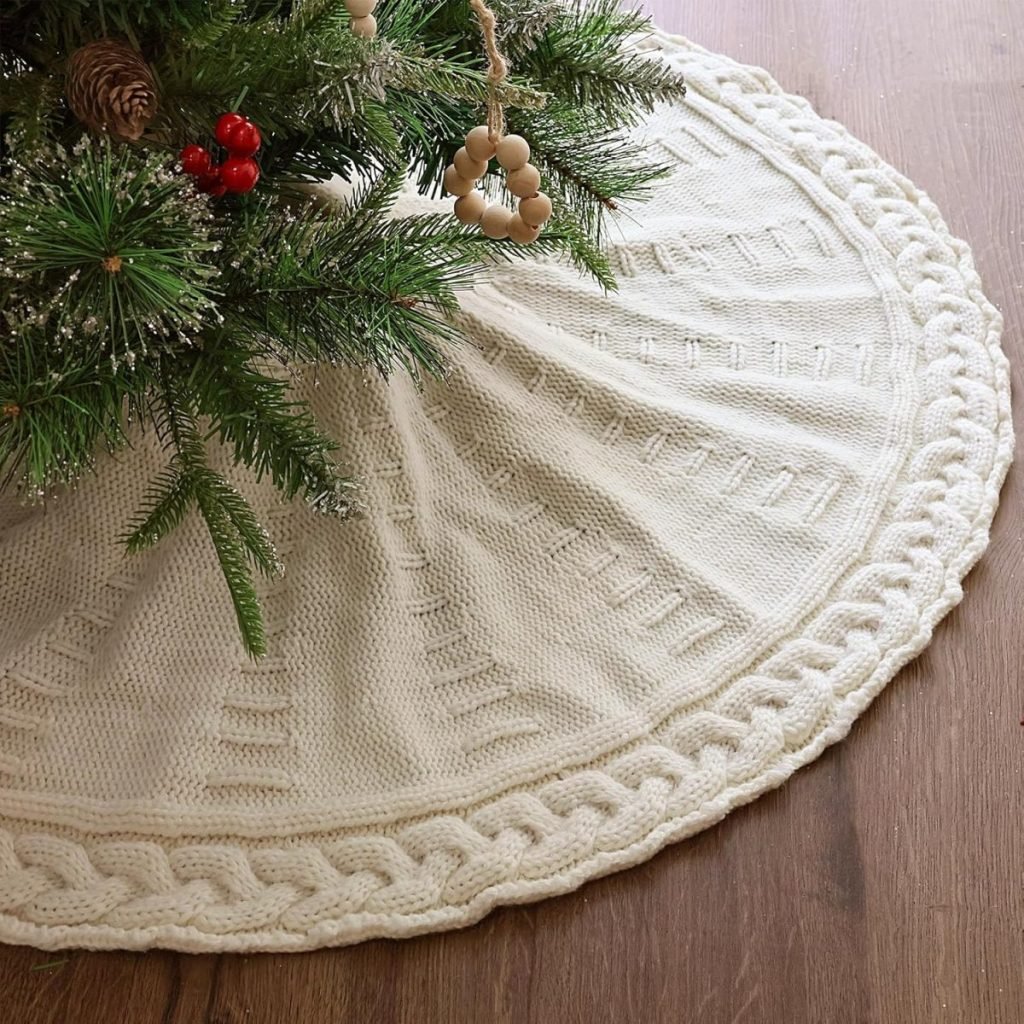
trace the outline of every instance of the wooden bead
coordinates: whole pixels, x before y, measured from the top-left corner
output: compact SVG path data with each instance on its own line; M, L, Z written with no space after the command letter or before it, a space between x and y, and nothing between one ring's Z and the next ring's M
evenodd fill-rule
M356 35L365 38L373 38L377 33L377 23L375 17L371 14L364 17L354 18L351 22L351 30Z
M496 152L496 145L490 138L488 126L480 126L471 130L465 139L465 149L473 160L488 161L493 158Z
M523 199L519 206L519 214L526 224L536 226L543 225L551 218L553 210L552 203L549 197L543 193L538 193L537 195Z
M373 13L378 4L378 0L345 0L345 7L351 18L357 19L366 17Z
M454 156L454 165L461 176L466 179L475 181L481 178L487 173L488 167L487 161L477 160L470 156L466 148L462 146Z
M509 172L507 179L507 187L512 194L520 198L532 197L537 194L541 183L541 176L539 171L534 165L527 163L524 167Z
M523 167L529 162L531 151L529 144L524 138L518 135L508 135L498 141L496 149L496 155L501 166L510 171L517 170Z
M454 196L462 197L467 195L474 190L475 182L467 180L460 175L454 165L449 165L446 169L444 176L443 184L445 191Z
M454 205L455 214L458 220L464 224L478 224L487 208L487 200L483 193L477 191L473 191L457 199Z
M540 228L531 225L525 222L519 214L514 214L510 219L508 223L507 230L508 236L516 243L525 245L536 241L540 234Z
M508 237L509 231L509 224L513 216L509 210L498 204L493 204L486 209L481 219L481 229L486 236L493 239L502 239Z

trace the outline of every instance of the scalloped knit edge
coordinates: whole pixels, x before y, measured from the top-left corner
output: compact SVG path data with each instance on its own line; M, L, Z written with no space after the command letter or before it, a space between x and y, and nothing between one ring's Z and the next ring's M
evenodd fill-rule
M40 924L0 912L0 940L46 948L146 949L156 946L186 951L299 951L383 937L402 937L473 924L498 906L525 903L568 892L585 882L646 861L665 846L710 827L734 809L776 787L847 734L856 719L900 669L925 648L937 623L962 599L961 581L985 551L1002 484L1012 459L1013 441L1007 361L999 345L1003 318L983 294L968 246L952 237L932 201L841 126L812 116L831 136L831 152L858 162L870 158L872 168L908 198L900 200L907 212L924 215L930 228L929 244L951 252L970 301L981 315L996 407L996 424L984 427L997 441L977 512L957 555L946 565L940 594L917 610L916 628L903 642L887 650L864 681L830 706L826 724L796 749L761 767L753 778L725 786L717 794L686 813L666 817L638 839L619 848L589 854L542 878L518 877L482 886L470 899L417 912L339 913L303 931L262 926L227 933L174 923L135 928L96 924ZM28 876L48 869L26 862L16 853L21 841L43 840L52 863L70 864L70 875L86 870L98 887L120 880L96 867L97 854L116 844L97 842L88 844L52 837L20 836L0 828L0 865L15 863L15 872ZM778 107L810 112L806 99L788 95L761 69L746 68L716 54L731 83L756 82L754 92L772 97ZM256 876L249 865L253 851L216 842L195 849L225 853L229 867L240 861L232 889L243 890ZM949 499L953 487L940 465L926 483L941 490L942 509L959 516ZM682 37L656 32L651 37L658 49L680 46L696 55L709 53ZM617 796L624 787L611 776L611 763L603 770L581 770L574 775L603 778ZM637 805L648 803L641 787L666 781L653 774L642 779L633 790ZM86 890L57 885L45 891L59 894ZM224 886L224 874L211 872L208 884ZM193 919L209 912L212 902L192 912ZM576 826L567 820L558 833L570 834ZM502 832L493 837L477 832L480 841L500 840ZM966 472L960 460L951 459L959 476ZM941 300L958 300L954 292L942 291ZM953 429L927 441L949 440ZM906 240L906 247L922 242L920 234ZM661 753L666 749L657 743L648 749ZM945 265L932 262L939 276ZM109 895L116 900L116 884Z

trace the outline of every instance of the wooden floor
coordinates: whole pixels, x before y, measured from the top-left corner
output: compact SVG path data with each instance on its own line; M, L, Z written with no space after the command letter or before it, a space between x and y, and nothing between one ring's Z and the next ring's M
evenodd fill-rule
M255 957L41 953L27 948L0 948L1 1024L406 1024L936 1024L1016 1024L1024 1015L1024 475L1015 471L1007 484L990 552L966 583L967 600L940 628L930 649L884 692L846 740L777 791L640 868L589 885L576 894L527 908L503 910L468 931L312 954ZM842 121L934 196L956 232L972 241L988 292L1007 317L1007 344L1019 393L1024 362L1024 11L1016 0L651 0L663 25L739 59L769 68L788 89L808 96L821 113Z

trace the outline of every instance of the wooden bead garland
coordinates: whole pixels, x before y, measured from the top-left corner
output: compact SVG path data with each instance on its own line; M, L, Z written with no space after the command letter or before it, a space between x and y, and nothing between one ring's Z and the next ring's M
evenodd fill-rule
M483 125L471 130L465 139L465 148L470 157L486 163L496 155L496 145L491 139L489 126Z
M472 128L444 175L444 190L456 198L454 212L459 222L469 225L478 224L487 237L495 239L510 238L518 244L530 244L538 239L542 225L551 218L552 201L540 191L541 177L539 170L529 162L531 153L528 141L519 135L504 134L504 114L498 89L508 76L508 65L498 49L495 16L483 0L470 0L470 5L477 15L488 54L490 95L488 106L488 124ZM509 191L521 200L518 212L514 213L499 204L488 205L486 197L474 187L487 174L490 161L495 158L508 173L506 183Z
M541 176L539 170L529 163L524 166L509 172L506 182L508 190L521 199L530 198L538 194L541 182Z
M485 195L478 191L472 191L455 201L454 208L456 217L461 222L468 225L479 224L488 205Z
M480 223L481 229L486 236L493 239L502 239L509 236L509 223L514 215L504 207L498 204L491 204L483 213Z
M447 167L444 177L444 190L457 198L455 205L455 215L463 224L479 224L486 237L500 239L508 237L520 244L530 244L539 237L541 227L551 218L552 201L539 190L541 179L540 171L529 162L530 150L528 142L519 135L504 136L496 141L491 140L489 127L485 125L473 129L466 137L465 146L457 152L453 163ZM518 212L514 214L499 204L487 205L484 195L474 188L488 170L489 160L495 157L508 172L506 183L509 191L521 199Z
M378 4L378 0L345 0L345 6L351 20L351 30L355 35L366 38L373 38L377 33L377 23L373 13Z
M540 232L540 226L529 225L523 219L520 213L511 215L507 225L508 236L515 242L519 244L530 244L538 239Z
M443 184L446 191L453 196L464 197L474 190L476 181L462 178L454 165L449 165L444 174Z
M552 215L552 204L550 199L542 193L538 193L534 196L521 199L519 214L527 224L538 225L546 223Z
M488 161L475 159L470 155L466 147L462 147L455 155L453 164L460 176L465 179L473 181L480 180L488 171Z
M511 135L500 139L496 147L496 156L502 167L509 171L517 171L528 165L531 153L530 147L526 140L517 135Z

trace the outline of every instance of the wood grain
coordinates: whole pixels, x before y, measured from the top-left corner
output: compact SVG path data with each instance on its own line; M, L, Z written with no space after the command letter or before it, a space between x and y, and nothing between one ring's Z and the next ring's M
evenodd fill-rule
M474 929L403 942L375 942L351 949L286 956L184 956L173 954L48 954L25 948L0 948L0 1019L6 1024L339 1024L679 1024L690 1021L781 1024L1011 1024L1024 1018L1024 673L1022 591L1024 584L1024 483L1015 470L1007 484L990 551L966 583L967 601L941 625L930 648L885 691L845 741L782 787L697 838L667 850L647 864L544 904L498 911ZM649 5L664 26L746 62L770 68L786 88L809 97L821 113L840 120L933 195L956 232L971 241L989 294L1007 317L1006 347L1021 391L1024 242L1021 194L1024 141L1024 23L1017 0L655 0Z

